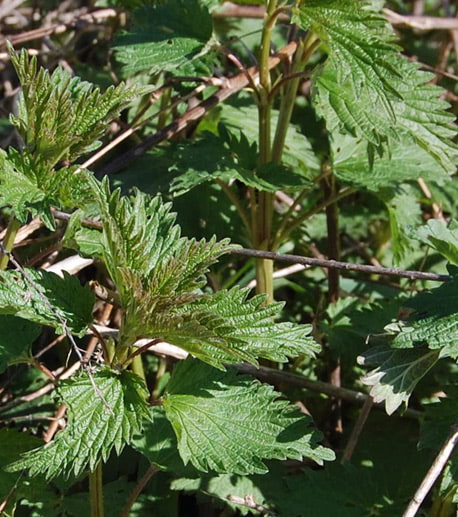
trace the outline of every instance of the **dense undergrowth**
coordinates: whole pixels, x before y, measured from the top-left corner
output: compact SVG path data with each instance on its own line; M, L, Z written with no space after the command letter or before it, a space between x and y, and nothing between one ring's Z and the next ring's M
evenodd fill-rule
M293 517L456 516L458 499L456 454L458 402L458 245L456 167L456 131L458 36L455 7L444 1L325 0L220 2L216 0L101 0L74 2L4 2L0 7L1 39L0 197L2 233L0 269L0 513L10 516L111 516L224 517L253 514ZM427 475L434 458L444 445L449 454ZM424 478L429 486L416 493Z

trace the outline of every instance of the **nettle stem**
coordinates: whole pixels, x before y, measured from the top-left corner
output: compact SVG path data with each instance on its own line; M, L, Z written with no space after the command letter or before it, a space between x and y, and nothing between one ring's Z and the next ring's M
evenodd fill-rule
M259 64L259 71L260 85L258 91L259 148L259 166L269 163L271 159L271 117L272 101L270 97L271 87L271 78L268 63L270 52L272 33L276 20L277 0L269 0L266 12L266 16L262 34ZM270 245L273 209L273 193L262 192L251 190L252 214L252 237L254 247L258 249L269 250ZM273 301L273 262L263 259L256 262L256 289L258 293L267 293L268 302Z
M3 246L8 253L12 251L17 233L21 225L19 221L18 221L13 215L9 221L5 237L3 240ZM8 265L9 259L7 255L1 255L0 262L0 270L5 270Z
M311 32L304 40L299 43L290 71L292 78L284 83L278 119L273 144L271 140L271 115L275 91L272 87L268 61L272 32L281 9L277 9L277 1L270 1L267 8L265 25L263 30L259 65L260 69L260 84L258 92L259 134L259 166L272 162L277 164L281 163L286 137L297 95L298 88L308 61L318 44L318 38ZM274 207L274 194L269 192L260 192L251 190L252 218L252 238L254 247L261 250L272 251L276 248L272 233L272 227ZM273 262L263 259L256 262L257 293L267 293L269 303L273 301Z
M90 506L90 512L91 517L104 517L103 485L102 472L102 464L100 461L94 470L89 473L89 484Z

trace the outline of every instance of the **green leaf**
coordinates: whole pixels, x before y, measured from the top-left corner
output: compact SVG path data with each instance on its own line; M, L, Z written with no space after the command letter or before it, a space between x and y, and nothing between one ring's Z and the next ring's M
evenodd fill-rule
M265 295L259 295L247 300L249 289L242 289L235 287L229 290L220 290L210 297L206 297L189 304L193 309L198 311L202 310L216 314L224 320L219 336L235 346L242 344L251 357L261 357L279 362L286 362L288 357L296 357L301 354L312 356L320 351L320 347L309 334L313 328L309 325L299 325L288 322L275 323L273 319L279 315L285 303L278 302L265 305Z
M42 443L40 439L23 432L20 432L14 429L0 429L0 441L1 445L0 450L0 498L2 501L7 497L10 490L14 487L16 483L20 483L20 475L14 472L7 472L4 467L17 459L22 454L38 446Z
M383 201L388 211L392 241L393 257L395 263L399 264L414 248L414 242L411 237L414 233L414 227L422 222L421 216L422 214L419 201L413 187L409 185L404 185L394 189L388 188L377 193L377 197Z
M308 180L302 175L294 171L291 167L270 163L257 167L257 154L256 145L249 143L242 133L239 138L231 136L229 144L211 133L204 132L202 138L194 142L172 146L168 154L175 159L169 170L177 175L172 182L170 191L178 196L203 183L217 179L227 182L237 180L245 185L263 191L274 192L278 190L292 191L303 189ZM241 145L234 146L236 142L246 144L246 149L240 149ZM247 163L242 153L247 153L251 163Z
M196 360L187 359L175 368L163 404L167 415L177 436L179 452L185 464L191 462L198 470L242 474L267 472L263 459L310 458L320 464L325 460L334 460L334 453L316 443L320 436L311 427L311 419L303 416L285 401L275 400L278 396L271 387L245 377L240 377L233 371L223 372L212 368Z
M62 160L72 162L79 156L98 147L98 140L105 132L110 121L116 118L121 109L135 96L142 93L138 90L129 88L122 84L110 87L103 93L92 85L77 78L73 78L65 70L58 68L51 74L43 68L38 68L36 56L29 57L25 48L17 56L13 48L9 46L10 56L19 78L22 88L22 92L18 108L18 116L12 116L11 120L18 130L35 162L43 164L47 167L52 167Z
M283 479L284 469L280 462L269 462L269 474L242 476L231 474L203 474L175 479L171 484L171 490L190 492L197 492L199 501L204 495L203 501L211 500L212 505L227 506L241 515L260 515L258 510L235 502L233 498L237 498L241 501L248 500L267 509L274 511L275 507L272 503L273 495L277 501L286 491L286 484Z
M142 380L129 372L118 373L104 368L93 375L93 381L97 387L97 392L87 373L83 372L70 380L59 383L58 391L68 408L68 423L64 430L58 433L53 441L42 447L29 452L20 460L8 467L12 470L28 469L31 475L43 473L49 479L61 474L68 476L72 472L77 477L87 468L93 470L99 461L106 461L112 449L119 455L126 444L130 443L134 434L138 434L142 429L144 419L150 419L146 398L148 393Z
M0 149L0 206L11 206L17 219L23 223L27 222L29 215L41 217L49 229L55 230L55 223L51 210L52 206L62 207L80 205L88 201L89 187L87 180L89 173L76 167L64 168L52 172L42 163L35 163L31 155L27 152L20 154L17 150L10 148L7 153Z
M411 137L403 136L397 141L393 141L388 152L381 155L375 154L372 165L368 162L367 141L361 137L357 138L334 131L331 136L331 144L333 163L333 171L338 178L350 184L376 192L384 188L390 188L395 184L420 178L436 181L441 178L448 179L442 168L427 152L417 146Z
M0 374L4 371L9 363L25 355L33 342L40 335L41 330L39 326L23 319L8 315L0 314Z
M438 451L443 445L449 434L452 428L457 422L458 408L458 386L444 386L445 397L441 398L438 402L431 403L426 405L425 417L422 419L420 433L419 448L430 448Z
M417 321L401 327L398 335L393 340L393 346L399 348L411 348L421 344L426 344L429 349L439 351L440 357L449 357L458 358L458 313L454 313L443 317L433 316L421 319Z
M290 124L287 132L282 160L284 164L303 177L304 184L314 177L316 173L320 170L320 162L315 154L309 141L294 124ZM247 106L233 107L228 104L224 104L221 108L221 121L234 138L239 131L251 145L258 141L258 115L256 106ZM272 140L277 123L279 114L278 110L272 110L271 122ZM252 159L257 157L252 155Z
M66 325L71 332L81 337L85 335L87 328L93 321L92 314L94 302L94 295L88 287L83 287L77 278L64 272L64 278L42 270L36 271L31 268L26 268L27 275L33 279L33 285L21 272L14 270L0 271L0 314L8 314L17 316L36 323L52 326L59 332L63 334L62 319L66 321ZM36 291L39 286L40 292Z
M421 241L426 243L441 254L450 262L458 266L458 224L456 221L452 221L448 226L444 221L437 219L430 219L427 224L419 228L417 233Z
M371 349L358 357L358 362L363 365L375 366L377 367L362 378L364 384L371 386L370 394L376 403L385 402L386 412L390 415L403 403L407 404L409 398L420 379L435 365L439 358L439 352L429 350L425 347L419 347L407 349L393 349L387 346L379 346Z
M150 407L151 420L145 422L142 433L133 437L131 445L151 462L162 470L167 470L181 475L194 474L195 472L193 468L189 466L185 466L178 452L176 436L169 420L167 419L164 408L160 407Z
M399 47L393 44L394 34L387 21L366 2L355 0L309 0L295 11L293 21L306 30L311 29L329 49L327 63L316 72L314 80L314 104L319 114L325 118L330 133L336 128L336 123L348 133L356 137L363 137L374 147L380 149L390 140L407 133L449 173L455 171L456 147L451 140L456 133L453 115L445 111L449 104L439 98L443 89L428 83L433 75L419 70L419 66L400 56Z
M153 74L165 71L176 71L192 73L192 67L197 58L203 55L210 50L209 41L212 35L212 19L207 8L202 5L196 0L169 0L166 4L153 7L144 7L135 11L132 30L118 37L114 46L117 59L123 64L123 74L128 76L141 72L146 72Z

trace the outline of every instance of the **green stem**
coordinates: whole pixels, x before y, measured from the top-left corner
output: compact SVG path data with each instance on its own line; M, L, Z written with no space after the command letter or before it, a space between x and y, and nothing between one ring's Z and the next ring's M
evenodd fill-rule
M301 214L296 218L288 225L286 226L281 235L276 238L275 245L278 246L299 226L306 220L325 209L330 205L337 202L346 197L350 195L356 191L356 189L352 187L348 187L343 189L332 198L326 199L325 201L309 210Z
M95 470L89 473L89 483L90 505L90 513L91 517L104 517L103 491L102 470L102 463L100 462L95 468Z
M13 248L15 239L18 231L21 225L19 221L18 221L13 215L9 221L5 237L3 240L3 246L7 252L11 252ZM8 265L9 259L7 255L0 255L0 270L5 270Z
M263 28L259 64L260 83L258 93L259 148L259 166L269 163L271 159L271 101L270 97L271 85L271 78L268 63L273 29L278 15L277 11L277 0L269 0L266 11L266 20ZM273 194L264 192L257 192L253 191L251 200L252 204L252 241L255 248L266 250L270 248L273 208ZM268 297L268 302L273 301L273 263L263 259L256 261L256 276L257 282L256 289L257 293L266 293Z
M131 368L133 372L141 378L142 378L146 385L146 378L143 366L142 358L141 355L137 355L132 359Z

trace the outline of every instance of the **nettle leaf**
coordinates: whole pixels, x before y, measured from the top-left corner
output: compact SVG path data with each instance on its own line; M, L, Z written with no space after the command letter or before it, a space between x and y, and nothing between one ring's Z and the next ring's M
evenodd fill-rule
M93 374L93 380L97 387L97 392L85 371L70 380L59 383L58 391L68 408L68 423L64 430L58 433L53 441L42 447L29 452L22 459L9 466L10 470L28 469L31 475L44 474L49 479L62 474L67 476L71 473L78 477L86 468L94 470L99 461L106 461L112 449L119 455L126 444L130 443L134 434L138 434L142 428L144 419L149 419L150 415L146 399L148 392L142 380L132 373L125 371L120 373L105 369Z
M442 168L429 153L418 147L410 136L404 135L397 141L393 141L388 152L381 155L375 154L372 165L369 161L367 150L367 142L363 137L357 138L334 131L331 135L331 146L333 166L333 171L340 180L365 189L376 192L384 188L389 188L404 181L415 180L419 178L436 181L441 178L445 180L449 177L445 174Z
M304 3L294 14L293 21L306 30L311 29L329 48L329 56L324 66L317 70L314 80L314 103L318 113L327 121L330 132L335 129L334 121L337 116L340 128L354 136L365 138L371 146L380 149L390 140L407 133L449 173L455 171L457 151L451 139L455 136L454 115L445 111L449 105L440 98L442 88L428 83L434 75L419 70L419 65L408 61L400 55L400 48L393 44L394 34L386 20L366 2L355 0L312 0Z
M242 289L235 287L229 290L220 290L210 297L206 297L190 304L193 309L214 313L224 319L223 331L220 335L229 343L233 342L235 346L239 343L243 343L244 347L252 356L267 358L273 361L284 362L290 357L295 357L301 354L312 356L320 351L320 347L309 334L313 331L311 325L299 325L288 322L275 323L273 319L279 315L285 303L278 302L265 305L265 295L258 295L248 300L249 289Z
M73 207L79 204L84 204L88 199L90 188L87 179L90 173L75 166L62 168L52 173L43 163L35 163L31 155L27 152L22 154L11 147L7 153L0 149L0 206L11 206L17 219L23 223L27 222L29 215L41 217L48 229L55 230L55 223L51 210L52 206L64 207L68 206Z
M177 474L184 475L189 475L197 473L191 466L185 466L178 452L176 436L169 420L166 418L164 407L150 407L151 420L145 421L142 433L133 437L131 445L151 462L162 470L172 471Z
M16 127L23 138L27 148L34 157L35 163L42 163L51 168L62 159L71 162L81 155L98 147L98 140L105 132L110 121L116 118L122 108L141 92L133 88L129 88L122 84L110 87L103 93L91 84L72 77L66 70L58 68L51 74L43 68L38 68L36 56L30 57L24 48L18 56L9 44L10 55L22 87L22 92L18 108L18 116L11 116L11 121Z
M117 288L124 314L120 340L122 346L130 345L141 336L159 338L183 348L195 356L217 367L222 367L223 363L245 361L255 363L258 356L278 361L302 354L311 354L318 350L309 336L310 327L285 323L275 324L272 318L281 312L281 303L262 308L265 298L259 296L247 301L247 292L237 288L211 295L202 293L201 289L206 283L204 275L210 265L221 255L232 248L227 241L195 241L180 236L180 228L175 223L175 215L170 213L170 205L137 191L132 198L121 198L119 190L111 193L107 181L101 186L94 182L104 230L102 240L104 261Z
M436 219L430 219L426 224L418 229L417 234L421 241L424 242L437 251L453 264L458 265L458 224L456 221L452 221L448 226L444 221Z
M123 73L128 76L141 72L146 72L154 74L164 71L175 71L192 73L192 66L198 62L198 58L210 50L209 41L212 35L212 19L208 9L196 0L171 0L162 5L139 9L133 12L133 25L131 31L123 34L117 38L114 45L116 57L123 65Z
M394 339L392 345L398 348L411 348L421 344L426 344L429 349L437 351L441 357L458 357L458 313L454 313L446 316L441 317L436 315L418 320L400 328L400 331Z
M404 349L394 349L387 346L379 346L371 349L358 357L359 364L377 367L362 378L362 382L371 387L370 394L376 403L385 402L386 412L390 415L403 403L407 404L409 398L420 379L435 365L439 358L439 352L423 347Z
M27 275L33 279L33 285L21 272L14 270L0 271L0 314L10 314L37 323L51 326L57 329L57 332L63 333L62 318L71 332L81 337L85 335L88 327L93 321L92 312L95 299L94 295L88 287L83 287L77 278L64 272L64 279L53 273L41 270L37 271L31 268L26 268ZM41 292L36 291L38 286Z
M334 452L317 444L320 435L311 429L311 419L302 415L286 401L277 399L278 395L271 387L248 378L237 375L235 371L222 372L196 360L188 359L176 366L163 401L163 406L177 436L179 452L185 464L191 462L198 470L243 474L268 472L262 459L310 458L320 464L325 460L334 460Z
M297 126L290 124L288 130L285 141L284 151L282 157L283 163L297 174L303 176L304 185L315 176L320 169L320 162L315 154L309 141L305 135L301 134ZM234 137L238 137L240 131L250 144L255 144L258 140L259 129L258 126L258 114L256 106L246 106L234 107L224 103L221 107L221 121L227 129ZM272 110L271 119L271 137L273 140L278 119L279 110ZM251 156L256 160L256 156Z
M232 137L229 145L220 138L206 131L200 140L194 142L173 146L169 153L175 158L173 166L168 170L179 174L174 179L171 186L171 191L176 195L182 195L200 184L217 179L227 182L237 180L243 184L261 191L274 192L279 189L289 191L303 189L307 180L303 175L296 173L291 167L270 163L258 167L256 161L257 149L255 144L250 144L242 133L236 145L243 141L250 153L251 164L246 164L244 158L232 144L238 137Z
M23 319L9 315L0 314L0 373L2 373L11 362L24 356L28 351L30 347L35 340L41 333L41 328L36 324Z
M394 262L399 263L412 251L415 242L412 237L414 233L415 226L422 222L422 214L420 204L417 197L417 193L411 185L403 185L394 189L392 188L381 190L377 193L377 197L383 201L388 211L390 227L392 239L392 245Z

